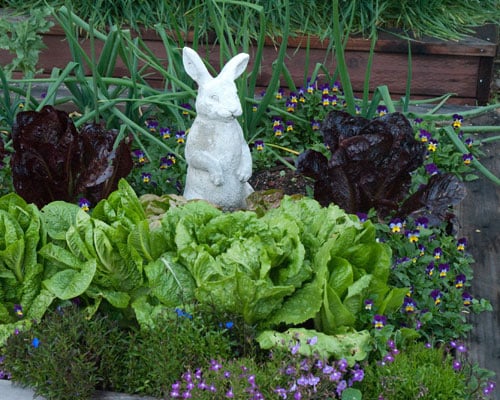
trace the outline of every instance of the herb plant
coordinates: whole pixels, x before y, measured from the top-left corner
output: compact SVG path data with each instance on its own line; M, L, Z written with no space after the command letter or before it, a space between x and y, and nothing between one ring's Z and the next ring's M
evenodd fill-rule
M368 399L383 398L388 400L393 399L414 399L418 398L427 399L460 399L467 398L467 389L465 383L465 378L461 373L454 370L453 365L453 359L441 349L426 348L422 342L408 347L392 357L378 363L373 363L365 369L365 377L361 385L355 385L361 390L363 397Z
M13 71L20 71L25 75L34 76L37 71L37 66L39 53L45 46L43 43L41 34L46 33L55 24L47 18L51 12L50 8L41 6L43 7L28 8L30 15L26 18L22 18L18 16L3 16L0 22L0 49L4 49L16 55L11 62L3 67L6 75L10 77Z
M108 349L109 343L120 343L124 337L116 322L106 317L98 316L90 320L74 306L68 306L49 312L40 324L34 324L30 330L18 332L10 337L6 347L4 365L14 379L22 385L32 387L36 395L52 400L89 399L94 393L97 386L105 375L107 370L117 360L107 356L113 354L116 359L119 353L111 353L116 349L117 345L112 346L112 350Z

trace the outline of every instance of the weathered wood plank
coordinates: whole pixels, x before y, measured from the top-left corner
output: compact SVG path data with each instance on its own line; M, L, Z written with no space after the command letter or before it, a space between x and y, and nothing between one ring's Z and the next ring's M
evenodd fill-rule
M468 194L458 209L462 227L460 233L468 239L468 249L475 259L472 292L476 297L488 299L492 303L493 311L471 316L471 321L474 327L469 342L470 349L472 358L478 362L480 366L496 372L497 376L497 384L500 377L500 188L484 178L478 181L467 183ZM494 144L485 145L483 149L485 154L480 161L499 177L500 175L500 144L497 140ZM500 110L474 120L475 125L500 125ZM500 391L496 390L496 400L500 400Z
M428 98L454 92L456 99L463 99L462 103L473 105L476 100L481 105L488 101L496 44L472 37L456 42L426 38L425 42L412 42L412 67L411 96L415 98ZM370 84L370 91L383 84L387 85L392 95L397 98L405 94L407 75L407 42L398 40L395 36L381 33L374 56ZM285 62L291 73L297 86L303 85L304 76L310 76L316 63L324 63L331 75L335 70L336 64L334 56L325 52L327 43L313 39L307 61L304 39L290 38L291 46L288 50ZM56 25L49 35L44 35L44 42L47 48L40 53L39 67L45 69L43 76L48 76L53 67L64 68L70 60L68 45L64 36L56 35L62 33L61 28ZM368 59L369 39L354 38L349 40L345 55L354 90L358 93L362 92ZM278 51L277 46L267 46L264 51L258 83L259 86L266 86L272 74L272 63L277 59ZM145 31L146 44L157 57L167 63L165 48L161 41L151 39L152 31ZM204 49L211 63L217 68L219 62L218 47L214 45L208 45ZM156 71L152 71L148 79L154 87L162 87L164 83L162 78ZM115 76L127 76L127 71L122 61L118 60L115 70ZM4 64L10 61L8 53L0 50L0 59ZM90 42L82 39L80 43L85 51L90 55ZM251 60L249 68L254 68L252 63L256 49L250 48ZM96 40L96 55L100 54L102 43ZM304 71L305 65L309 65L309 71Z
M411 95L439 96L448 93L456 93L458 97L475 97L477 90L476 81L479 63L479 57L468 57L425 55L412 57ZM370 90L374 90L378 86L384 84L388 86L391 93L400 94L405 94L408 66L407 55L400 53L375 53L373 60L370 83ZM345 56L354 91L362 91L368 59L368 53L359 51L345 51ZM302 52L296 52L292 47L287 53L287 58L285 63L297 84L303 82L306 54ZM311 49L309 53L309 70L307 76L311 75L316 63L323 63L332 75L336 69L336 60L332 56L325 58L324 50L316 49ZM272 48L265 48L259 84L269 81L273 69L269 64L277 55Z
M495 57L496 47L494 43L475 37L467 37L463 39L455 41L446 41L426 36L410 41L413 54L453 55L462 54L468 56ZM399 38L395 35L388 32L379 32L378 39L375 48L375 52L384 52L403 53L407 54L408 50L408 42ZM370 47L370 39L355 36L348 39L346 46L346 51L369 51ZM316 37L310 37L309 42L310 48L327 49L330 45L328 40L322 40ZM307 38L303 37L290 37L288 41L290 47L306 47L307 43ZM273 43L272 40L268 40L269 45ZM279 44L281 40L276 40L274 42Z

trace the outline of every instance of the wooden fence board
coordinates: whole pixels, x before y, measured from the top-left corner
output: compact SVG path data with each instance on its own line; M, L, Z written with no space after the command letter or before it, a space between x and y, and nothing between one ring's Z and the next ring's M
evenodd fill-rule
M442 41L430 38L420 41L412 42L412 65L411 98L424 98L435 97L450 93L455 93L454 102L468 105L485 104L489 99L489 93L496 47L495 43L477 38L472 37L459 41ZM370 91L383 84L388 86L391 94L396 99L405 94L408 63L408 45L406 41L382 32L375 48L370 85ZM49 76L53 67L64 68L71 59L68 50L69 46L60 27L55 25L49 34L44 35L44 43L48 47L40 52L39 67L44 69L44 76ZM355 93L362 93L370 43L369 39L351 38L346 47L345 55ZM307 65L305 47L307 40L303 38L289 38L290 43L285 62L290 71L296 85L303 85L305 72L303 68ZM335 58L324 50L328 47L328 42L312 39L310 43L309 66L306 76L310 76L316 63L325 63L330 75L336 70ZM258 86L266 87L273 70L272 65L278 54L278 48L276 43L269 42L264 51L258 82ZM166 66L168 62L163 42L151 31L144 31L143 35L146 45ZM219 61L219 54L217 45L209 45L201 50L206 52L213 66L218 67ZM154 73L147 78L153 86L160 88L165 84L161 75ZM115 69L115 76L126 76L128 71L119 59ZM13 57L5 51L0 50L0 63L5 64ZM90 42L82 38L80 42L83 48L90 54ZM250 48L251 60L248 69L252 68L256 48ZM96 55L100 54L102 42L96 41Z
M471 316L471 320L474 327L470 336L469 343L472 359L476 360L480 366L496 372L497 378L497 385L500 385L500 188L484 178L467 184L468 194L459 207L459 218L462 226L460 234L468 238L468 249L475 259L472 292L476 297L488 299L492 303L493 311ZM496 176L500 176L500 142L484 145L485 156L481 157L481 162L491 170ZM500 110L472 121L477 125L500 125ZM497 389L495 399L500 400L500 390Z

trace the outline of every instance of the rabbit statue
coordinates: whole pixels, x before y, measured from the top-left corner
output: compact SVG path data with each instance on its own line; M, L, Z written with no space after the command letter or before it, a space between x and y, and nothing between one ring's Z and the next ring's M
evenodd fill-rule
M197 114L187 136L185 148L185 157L188 166L184 194L185 199L202 199L210 202L225 210L246 209L246 197L254 191L248 181L252 173L252 160L249 147L244 138L242 129L236 118L242 114L242 109L234 80L243 73L248 63L249 55L244 53L239 54L229 60L217 77L212 77L198 54L191 48L183 47L183 64L187 73L198 85L198 93L195 105Z

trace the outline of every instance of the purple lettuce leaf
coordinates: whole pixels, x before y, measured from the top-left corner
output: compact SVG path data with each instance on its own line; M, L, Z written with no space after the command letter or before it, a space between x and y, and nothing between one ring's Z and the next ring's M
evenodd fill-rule
M78 131L67 113L56 109L51 106L44 106L41 111L27 111L18 113L12 131L14 153L11 158L12 177L15 191L27 201L42 207L52 201L59 200L75 203L79 197L85 197L94 204L116 189L118 180L128 175L134 165L130 153L130 144L125 141L121 142L113 152L113 145L117 136L117 131L106 131L99 125L89 125Z
M438 174L431 176L427 184L422 186L402 203L397 212L396 216L403 217L408 216L415 220L421 218L426 218L430 226L438 226L442 221L453 222L454 215L449 208L458 204L463 200L466 195L466 189L464 184L453 174L448 173L446 174Z
M406 198L411 181L411 173L423 163L426 150L422 144L415 140L411 124L402 113L392 113L370 120L340 111L331 111L322 123L321 130L325 143L331 152L331 156L327 164L316 152L309 150L299 156L297 160L297 171L315 180L314 196L323 206L333 202L349 213L367 212L373 207L383 217L398 209L398 204Z

